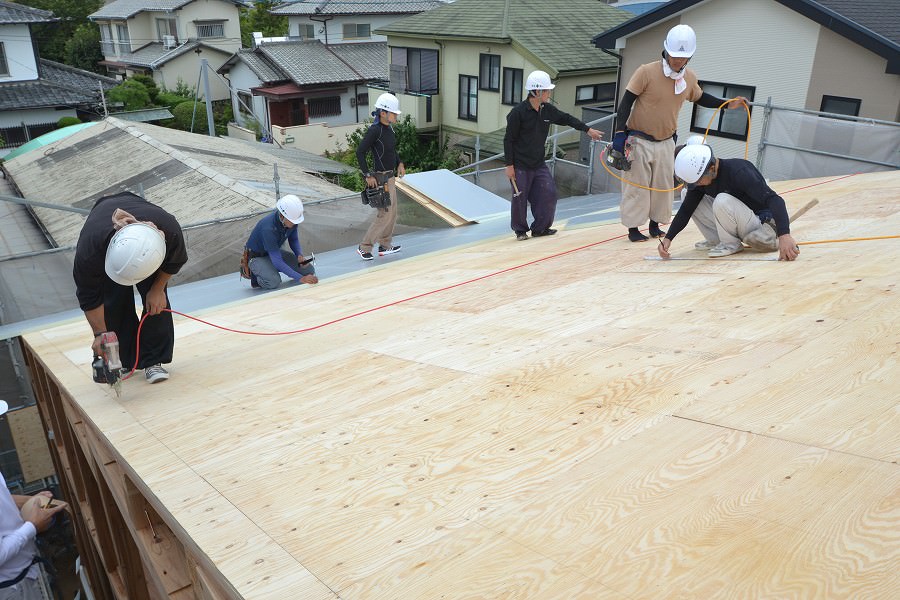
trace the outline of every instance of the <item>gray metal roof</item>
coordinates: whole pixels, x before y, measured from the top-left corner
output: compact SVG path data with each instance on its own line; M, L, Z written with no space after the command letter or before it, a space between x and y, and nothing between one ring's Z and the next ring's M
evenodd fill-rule
M272 14L279 15L347 15L406 14L416 14L445 4L444 0L405 0L383 1L355 2L343 0L299 0L280 5L270 11Z
M388 79L389 75L387 44L383 42L365 42L367 43L335 44L327 47L336 55L367 79Z
M341 60L318 40L298 41L266 43L256 48L275 65L287 74L293 82L299 85L311 85L324 83L364 81L366 78Z
M42 10L7 1L0 1L0 24L40 23L60 21L51 11Z

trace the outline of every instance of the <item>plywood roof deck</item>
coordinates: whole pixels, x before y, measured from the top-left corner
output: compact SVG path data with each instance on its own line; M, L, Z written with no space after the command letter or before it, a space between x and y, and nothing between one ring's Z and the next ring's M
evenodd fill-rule
M91 382L85 323L77 322L25 336L31 357L60 390L66 417L145 499L194 561L203 562L217 592L169 597L240 596L253 599L608 598L891 598L900 590L900 398L898 386L900 239L805 245L797 263L762 261L751 251L719 260L647 261L655 245L628 243L618 224L564 229L556 237L517 242L511 236L430 255L204 312L200 317L224 326L271 332L322 326L296 335L267 337L231 334L179 317L171 381L151 387L140 378L127 382L123 399ZM785 195L791 213L815 197L821 202L792 226L798 241L897 235L900 230L900 173L774 183ZM692 248L700 235L691 224L673 245L675 256L701 258Z

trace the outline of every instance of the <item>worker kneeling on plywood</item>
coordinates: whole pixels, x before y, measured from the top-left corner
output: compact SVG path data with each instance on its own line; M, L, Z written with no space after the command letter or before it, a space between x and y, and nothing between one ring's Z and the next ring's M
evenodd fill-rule
M169 375L162 364L171 363L174 345L174 326L167 291L168 280L187 262L187 251L181 228L175 217L160 207L130 192L99 198L86 219L77 242L73 271L78 301L94 334L92 349L95 356L103 356L102 341L110 331L117 336L122 367L143 369L148 382L155 383L168 379ZM140 323L135 313L134 286L140 295L143 305L142 316L148 316L140 328L140 347L137 342Z
M684 184L687 191L667 233L660 241L658 251L661 258L670 258L669 249L673 240L692 217L706 240L695 245L697 250L706 250L711 258L727 256L742 251L745 244L754 249L765 252L779 251L779 260L794 261L799 253L799 248L790 233L790 223L784 200L768 186L763 176L751 162L741 159L717 159L710 146L703 144L688 144L678 150L675 159L675 177Z
M250 280L252 288L275 289L282 283L281 273L300 283L313 284L318 282L313 263L313 257L308 258L304 257L299 239L298 224L304 221L304 210L302 202L296 195L286 195L277 201L275 210L257 223L246 244L241 263L241 275ZM281 248L285 241L289 241L290 252Z

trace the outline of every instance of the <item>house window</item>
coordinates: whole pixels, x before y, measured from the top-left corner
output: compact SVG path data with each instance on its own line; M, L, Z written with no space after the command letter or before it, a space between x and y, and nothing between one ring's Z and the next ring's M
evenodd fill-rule
M361 93L357 94L356 98L356 102L358 106L366 107L369 103L369 95L366 91L365 93Z
M478 77L463 75L459 75L459 118L467 120L476 121L477 117L478 83Z
M576 87L576 95L575 104L600 103L604 103L613 104L615 93L615 83L605 83L603 84L596 84Z
M10 73L6 56L5 46L5 42L0 42L0 76L6 76L10 75Z
M406 77L407 79L405 91L429 95L439 93L438 80L438 51L415 48L396 48L391 48L391 56L392 70L394 65L405 66L407 71Z
M861 105L861 100L853 98L823 95L820 110L822 112L846 115L855 116L859 116L859 112Z
M113 38L111 25L107 23L100 24L101 46L101 51L104 56L115 54L115 47Z
M480 89L500 92L500 55L480 54L480 63L479 80L481 87Z
M503 80L502 103L508 105L516 105L523 99L523 69L503 68Z
M343 39L366 39L371 37L370 24L363 24L345 23L343 26Z
M196 22L197 33L198 39L215 38L222 38L225 36L224 31L224 22Z
M171 36L177 40L177 31L176 20L173 18L158 18L156 20L158 39L160 42L164 42L167 36Z
M127 55L131 53L130 37L127 24L116 24L116 30L118 42L118 55Z
M237 92L238 104L238 109L241 114L247 117L253 117L252 109L253 107L251 94L247 92L239 91Z
M726 110L724 108L716 113L716 109L702 107L694 102L690 131L700 133L704 133L709 125L709 135L745 141L748 136L748 116L745 109ZM755 92L755 87L737 85L714 82L704 82L699 82L703 91L724 99L729 99L738 96L743 96L752 102Z
M306 40L310 40L315 38L315 28L313 24L302 24L298 24L297 37Z
M312 98L307 100L308 114L308 118L320 118L339 115L341 114L341 107L340 96L333 96L321 98Z

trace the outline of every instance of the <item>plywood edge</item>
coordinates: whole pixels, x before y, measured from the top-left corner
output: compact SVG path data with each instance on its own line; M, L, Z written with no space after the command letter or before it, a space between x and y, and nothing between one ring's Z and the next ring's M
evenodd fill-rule
M436 202L417 189L410 185L400 179L396 179L396 187L414 201L430 211L453 227L469 224L471 222L442 205Z

